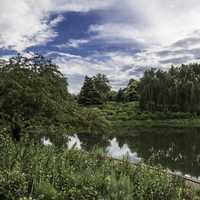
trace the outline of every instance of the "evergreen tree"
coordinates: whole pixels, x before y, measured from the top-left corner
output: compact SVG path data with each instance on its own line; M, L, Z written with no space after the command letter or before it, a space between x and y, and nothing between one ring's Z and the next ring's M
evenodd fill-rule
M87 76L86 75L85 80L80 93L78 100L79 104L86 105L99 105L104 103L108 100L110 91L111 88L109 84L109 80L107 78L104 74L97 74L97 75L90 78Z
M95 85L93 79L94 78L88 78L90 77L86 76L80 93L78 99L79 104L88 106L91 105L98 105L103 103L100 95L98 91L95 87Z
M111 90L111 88L109 84L109 80L107 79L106 75L102 74L97 74L97 75L93 77L93 81L94 81L95 88L99 93L101 97L100 97L103 102L107 101L109 97L109 94Z

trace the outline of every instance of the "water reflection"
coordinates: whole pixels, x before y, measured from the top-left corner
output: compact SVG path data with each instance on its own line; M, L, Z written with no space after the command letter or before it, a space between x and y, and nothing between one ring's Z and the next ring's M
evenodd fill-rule
M52 143L49 138L43 137L41 140L42 144L46 146L51 146L52 144Z
M114 138L110 140L106 137L102 136L87 134L79 134L72 136L68 137L67 147L70 149L74 148L77 149L83 149L87 151L91 151L99 147L104 149L107 153L109 155L115 158L119 158L128 157L132 162L139 163L141 157L144 161L148 160L153 157L154 163L162 165L163 167L172 171L181 173L183 175L188 174L194 177L200 177L200 129L152 129L147 130L141 129L130 131L129 134L123 134ZM47 138L43 138L41 142L45 145L52 145L51 141Z
M191 176L198 177L200 176L200 129L166 129L162 128L164 129L159 129L139 130L137 136L131 136L127 137L123 136L117 138L122 144L124 143L128 144L130 149L133 150L133 149L137 152L139 157L142 157L145 161L152 157L155 164L161 164L163 167L168 168L173 171L179 171L183 174L190 174Z
M130 149L128 145L126 144L125 144L121 147L120 147L118 142L116 138L115 138L111 140L110 139L110 144L106 149L107 154L112 157L114 158L121 159L125 157L129 159L130 160L135 163L139 163L141 160L138 156L136 152L133 153Z
M82 149L81 144L81 142L76 133L74 136L69 136L68 139L68 144L67 142L68 149L78 149L78 150Z

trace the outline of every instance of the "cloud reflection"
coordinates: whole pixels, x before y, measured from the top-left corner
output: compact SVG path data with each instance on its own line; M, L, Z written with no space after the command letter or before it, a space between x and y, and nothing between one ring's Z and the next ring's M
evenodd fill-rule
M114 157L112 158L122 159L123 157L127 157L128 159L134 163L139 163L141 160L141 158L139 158L136 152L132 152L128 146L129 145L125 144L121 147L120 147L118 142L116 138L115 138L111 140L110 139L110 144L106 149L106 151L108 155Z

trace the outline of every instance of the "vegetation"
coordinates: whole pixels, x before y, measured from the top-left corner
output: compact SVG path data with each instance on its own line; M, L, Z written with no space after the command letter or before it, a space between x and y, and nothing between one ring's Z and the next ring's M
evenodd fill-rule
M91 78L90 79L87 75L85 78L85 80L83 86L79 95L78 100L79 104L87 106L92 105L100 105L104 103L109 99L109 95L111 87L110 88L109 81L105 75L101 74L97 74L97 75Z
M105 159L102 153L98 152L93 154L88 154L84 152L72 150L68 150L51 146L36 145L25 141L15 144L4 130L0 135L0 198L4 200L52 200L62 200L91 199L120 200L125 199L154 200L182 200L184 199L191 200L195 199L195 192L188 188L182 180L178 178L174 178L166 174L160 170L155 170L143 164L137 166L133 166L125 160L121 162L117 162L110 159Z
M142 113L139 106L139 102L131 102L123 103L113 102L109 102L100 107L100 108L106 119L110 122L112 126L111 131L112 129L111 135L127 135L131 133L133 134L133 130L140 129L156 128L159 131L160 128L200 128L200 118L192 113L176 112L158 112L160 111L153 112L144 111Z
M91 78L86 76L80 94L76 97L69 94L67 80L56 65L49 60L39 55L34 55L27 57L19 55L6 61L0 61L0 199L7 200L32 200L97 199L115 200L128 199L136 199L140 200L153 199L157 200L184 199L194 199L194 192L185 185L184 181L172 177L160 170L155 170L143 164L133 166L125 160L120 162L105 158L102 153L88 153L81 151L67 150L66 145L67 139L66 135L76 133L109 135L110 132L119 129L123 134L122 128L132 129L138 127L161 126L170 124L176 126L180 124L184 126L189 124L193 126L199 124L200 120L194 113L199 114L198 89L198 65L193 65L190 72L188 65L180 68L173 68L168 72L157 71L153 70L147 71L141 81L130 80L127 87L116 92L112 91L107 77L101 73ZM44 137L50 139L52 146L44 146L41 141ZM176 100L172 99L175 94Z
M143 77L140 83L140 107L142 110L153 111L160 111L165 112L169 111L176 112L188 112L200 114L200 64L190 64L188 65L181 65L180 67L176 67L172 66L168 71L156 70L152 69L145 72Z
M77 131L81 132L90 131L95 133L108 131L109 124L101 114L101 112L97 109L95 110L87 108L81 108L70 95L67 88L68 84L66 79L63 74L59 71L58 66L54 64L49 60L39 55L34 55L27 58L19 55L6 62L2 62L0 69L0 126L6 128L10 128L10 133L16 141L20 141L21 137L27 135L32 139L39 140L45 136L50 138L58 144L64 140L66 134L73 133Z

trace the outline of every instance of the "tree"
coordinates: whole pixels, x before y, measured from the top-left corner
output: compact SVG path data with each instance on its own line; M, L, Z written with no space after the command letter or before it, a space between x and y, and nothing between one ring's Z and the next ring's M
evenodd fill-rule
M103 103L101 97L99 93L95 87L95 85L93 79L94 78L88 78L90 77L86 76L80 93L78 99L79 104L87 106L92 105L98 105Z
M109 97L109 94L111 90L111 86L110 88L108 77L107 79L106 75L102 74L97 74L97 75L93 77L94 84L96 89L99 93L101 97L100 97L103 102L107 101Z
M125 87L124 93L126 101L130 102L132 101L136 101L140 98L139 97L138 91L139 81L132 79L130 79L128 85L126 89Z
M188 65L182 65L178 67L171 66L168 72L160 70L151 69L146 71L140 82L139 86L140 100L140 106L142 110L153 111L172 111L200 113L200 64L190 64Z
M109 81L105 75L101 74L96 74L98 75L94 76L91 78L87 76L86 75L85 80L81 89L78 100L79 104L88 106L89 105L99 105L104 103L108 100L110 91Z
M34 136L31 132L31 128L33 132L33 127L45 126L48 128L54 125L54 129L60 128L61 121L65 124L67 120L63 118L64 110L70 108L68 101L69 94L67 87L68 86L66 78L59 71L57 65L51 63L51 61L46 59L42 56L38 55L34 55L28 58L21 56L19 53L17 56L10 59L8 63L2 64L0 68L0 119L8 122L10 126L13 137L19 141L22 134L27 134L30 129L30 134L33 138Z

